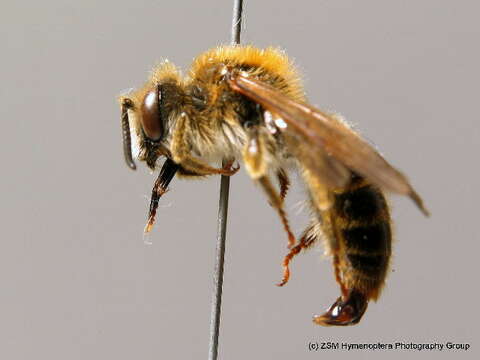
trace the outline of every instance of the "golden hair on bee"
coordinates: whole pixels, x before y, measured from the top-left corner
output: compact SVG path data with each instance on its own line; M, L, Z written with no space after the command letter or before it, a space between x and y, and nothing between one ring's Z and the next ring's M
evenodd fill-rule
M246 64L251 67L253 71L248 74L251 76L256 76L265 71L272 74L278 74L281 78L287 88L288 95L299 101L305 100L305 96L301 77L293 62L286 55L282 50L274 47L269 47L265 49L259 49L255 47L246 45L248 46L221 46L210 50L197 57L192 64L189 73L189 77L193 79L198 77L209 69L212 63L221 63L219 64L229 63L233 66L241 66Z
M138 159L154 170L160 157L165 159L153 188L146 232L150 231L153 225L159 200L166 190L173 177L200 178L210 175L234 175L240 167L233 167L235 161L242 161L248 174L263 190L270 204L277 212L288 238L289 251L283 261L284 273L280 286L286 285L290 275L289 262L300 252L323 238L327 251L332 258L335 278L340 287L341 295L325 314L314 317L314 322L321 325L351 325L360 322L370 300L377 300L384 285L391 256L391 218L384 192L391 192L409 196L424 214L429 215L421 199L404 175L393 167L370 145L364 140L338 115L322 112L307 103L299 74L292 62L283 52L275 48L259 49L252 46L219 46L196 57L185 77L172 63L164 62L154 70L145 85L138 90L120 97L125 160L130 168L135 169L132 153L131 132L139 149ZM288 171L298 171L305 182L308 202L311 210L310 224L297 241L290 228L284 208L284 200L290 185ZM214 165L226 160L226 166L220 168Z

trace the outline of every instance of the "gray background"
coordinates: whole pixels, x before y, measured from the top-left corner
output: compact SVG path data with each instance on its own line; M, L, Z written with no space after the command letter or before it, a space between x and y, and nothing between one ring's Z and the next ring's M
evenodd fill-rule
M135 174L124 166L121 150L119 110L115 97L124 89L142 84L152 66L164 56L185 68L198 53L229 40L232 1L48 1L3 1L0 16L2 50L0 58L2 142L0 274L0 359L203 359L207 352L219 178L200 182L175 180L162 202L156 226L147 246L141 236L154 177L142 166ZM451 358L452 352L307 352L308 341L371 342L434 342L455 341L472 343L471 351L452 354L466 359L478 356L478 214L479 62L479 7L477 1L334 1L247 1L242 41L260 46L275 45L285 48L302 70L311 102L320 107L341 112L375 143L392 163L407 173L434 215L426 220L408 199L392 196L396 234L394 263L383 295L377 304L372 304L360 325L348 328L324 328L312 325L311 316L324 310L339 294L329 259L323 259L320 247L298 258L292 266L293 275L286 288L276 288L287 241L276 215L243 171L232 179L220 355L222 359L283 359L412 357ZM297 215L302 192L298 187L290 195L288 208L298 233L305 222L305 214Z

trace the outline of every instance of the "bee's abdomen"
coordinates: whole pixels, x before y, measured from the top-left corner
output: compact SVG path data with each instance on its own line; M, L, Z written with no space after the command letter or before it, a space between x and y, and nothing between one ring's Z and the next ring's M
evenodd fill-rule
M391 253L391 236L390 218L387 204L383 195L376 187L366 183L361 178L357 178L341 193L337 193L335 198L334 217L334 227L339 245L338 252L340 264L341 277L347 289L358 289L369 298L376 299L383 285L388 267Z

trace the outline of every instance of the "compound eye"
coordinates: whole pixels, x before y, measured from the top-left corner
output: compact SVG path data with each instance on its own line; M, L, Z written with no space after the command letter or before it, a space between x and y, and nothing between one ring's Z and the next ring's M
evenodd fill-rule
M161 116L160 109L160 101L161 93L158 86L150 91L149 91L145 97L141 107L142 123L143 130L146 136L151 140L155 141L160 139L163 133L163 129Z

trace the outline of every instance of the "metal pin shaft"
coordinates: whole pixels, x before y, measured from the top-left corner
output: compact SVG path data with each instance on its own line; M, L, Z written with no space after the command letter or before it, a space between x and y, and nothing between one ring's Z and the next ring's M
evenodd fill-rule
M221 308L223 281L226 231L228 212L228 207L230 178L227 176L222 176L221 179L219 204L216 251L214 273L214 289L212 299L211 313L210 334L209 353L208 360L217 360L218 350L218 343L220 323ZM242 16L243 0L234 0L231 39L232 46L240 43L240 37Z

